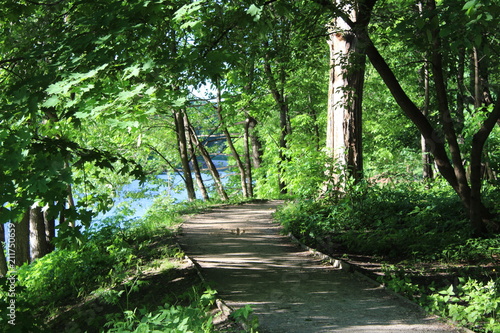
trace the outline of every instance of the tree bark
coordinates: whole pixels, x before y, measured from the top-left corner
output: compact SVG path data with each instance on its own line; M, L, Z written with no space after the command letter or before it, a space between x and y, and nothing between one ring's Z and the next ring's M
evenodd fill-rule
M195 175L196 182L204 200L209 201L210 199L206 188L203 181L201 172L194 148L192 139L190 135L188 135L186 139L190 156L189 160L191 161ZM185 132L189 133L189 121L186 114L184 116L184 120Z
M248 197L253 197L253 188L252 169L252 165L251 160L249 136L250 136L249 131L250 133L250 119L248 116L245 121L244 132L244 141L245 163L247 180L246 181Z
M31 261L41 258L48 253L48 249L46 236L45 223L44 215L41 207L37 206L31 208L29 215L30 233L30 237Z
M30 221L30 212L31 211L27 210L22 219L16 223L14 223L15 227L15 263L16 266L21 266L25 263L30 263L30 233L29 229Z
M176 130L178 146L179 153L183 170L184 175L184 179L189 201L192 201L196 199L196 193L195 195L194 185L192 177L191 170L189 163L189 158L184 122L184 111L180 110L176 110L174 113L175 126Z
M328 98L328 111L326 149L329 154L341 170L340 174L333 175L334 181L342 187L341 182L347 176L352 177L357 181L362 178L363 168L362 139L362 100L366 57L355 30L350 27L348 23L338 16L333 20L329 30L330 34L328 42L330 49L330 76ZM350 6L343 6L349 14L350 21L358 22L358 9ZM358 24L355 29L367 29ZM364 24L368 25L368 19ZM343 175L344 171L348 173Z
M433 166L433 161L431 153L424 137L421 134L421 146L423 178L424 181L428 181L434 179ZM427 61L423 67L423 71L424 91L424 104L422 110L423 115L427 117L429 112L430 97L429 76L428 66Z
M55 250L55 247L53 243L53 240L55 236L55 218L49 216L48 211L44 212L45 232L47 248L47 250L49 253Z
M249 135L251 143L252 149L252 164L254 169L258 168L261 166L262 160L262 144L259 139L257 135L255 135L254 130L257 124L257 120L251 116L247 116L248 123L249 129Z
M487 227L493 228L497 233L499 230L499 226L489 221L492 217L492 215L482 203L481 194L482 181L481 180L481 162L484 144L494 127L496 122L500 119L500 103L498 100L493 110L486 119L477 133L473 136L471 154L471 170L470 181L471 185L469 215L473 228L478 235L488 232Z

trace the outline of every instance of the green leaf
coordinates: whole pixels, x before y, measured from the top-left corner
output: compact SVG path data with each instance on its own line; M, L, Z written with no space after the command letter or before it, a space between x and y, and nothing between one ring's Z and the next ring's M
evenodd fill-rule
M51 96L44 102L42 104L43 107L53 107L59 104L59 100L60 101L58 96Z
M175 12L174 16L174 20L179 22L188 17L192 15L192 14L200 9L202 4L206 1L202 0L201 0L190 4L187 4L183 6Z
M260 19L263 8L263 6L259 7L254 4L252 4L247 10L246 12L253 17L254 17L254 21L258 21Z
M477 2L477 0L472 0L468 1L463 7L462 10L468 10L475 6Z
M176 100L172 103L172 106L176 107L180 107L184 106L187 100L185 97L182 97Z

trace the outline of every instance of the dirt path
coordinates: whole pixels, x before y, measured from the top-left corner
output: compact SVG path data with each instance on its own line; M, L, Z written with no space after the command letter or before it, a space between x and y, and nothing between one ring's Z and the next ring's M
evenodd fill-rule
M289 238L280 235L278 225L272 221L271 214L279 204L276 200L265 203L248 204L215 209L209 212L192 217L183 224L180 241L186 253L198 262L207 281L211 282L228 305L236 309L250 303L259 318L261 332L285 333L346 332L460 332L433 319L423 317L417 308L360 278L354 274L337 269L325 264L290 242Z

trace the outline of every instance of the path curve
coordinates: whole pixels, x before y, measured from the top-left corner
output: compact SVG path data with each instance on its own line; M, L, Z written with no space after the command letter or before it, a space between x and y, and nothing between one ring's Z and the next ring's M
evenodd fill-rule
M250 304L259 318L261 333L363 332L461 332L432 318L425 318L417 308L354 274L327 265L292 243L288 237L280 235L280 227L272 221L271 215L280 203L279 201L264 202L217 208L190 218L183 223L179 240L185 252L201 266L203 276L218 291L221 298L234 309Z

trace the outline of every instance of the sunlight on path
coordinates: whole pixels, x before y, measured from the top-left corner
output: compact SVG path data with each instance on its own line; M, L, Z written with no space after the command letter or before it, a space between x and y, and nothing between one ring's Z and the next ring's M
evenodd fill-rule
M433 319L423 317L416 307L359 278L355 275L326 265L290 242L288 238L280 235L280 227L272 221L271 214L281 202L271 201L266 203L250 204L220 208L193 217L184 223L180 240L185 252L200 264L204 276L231 307L236 308L251 304L259 318L261 332L285 333L344 332L460 332Z

